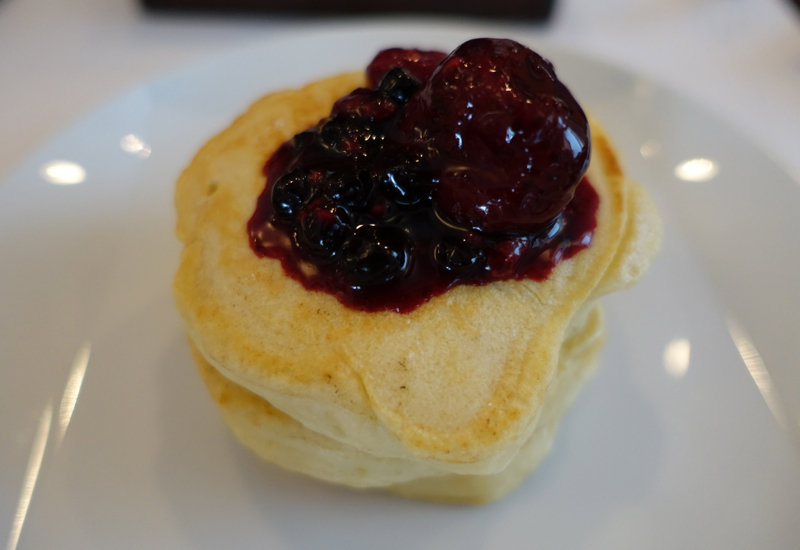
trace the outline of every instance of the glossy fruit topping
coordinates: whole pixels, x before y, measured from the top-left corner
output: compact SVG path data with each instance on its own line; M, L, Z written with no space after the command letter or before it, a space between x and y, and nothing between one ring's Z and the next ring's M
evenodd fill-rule
M379 52L367 68L366 73L369 83L372 87L376 87L390 70L397 68L401 69L418 82L427 82L438 65L447 55L438 51L424 51L413 49L390 48Z
M551 65L535 53L510 40L478 39L465 43L448 56L439 52L393 49L380 52L366 70L371 88L359 88L336 102L328 118L284 144L265 165L266 187L248 224L251 246L258 255L280 259L284 270L308 289L329 292L346 305L363 310L408 312L457 284L479 285L505 279L545 279L557 263L591 244L599 198L583 175L589 162L589 132L585 114L556 76Z
M443 214L455 224L493 232L532 232L540 229L564 209L589 162L589 127L583 111L561 82L557 80L552 65L534 52L511 40L476 39L461 45L442 62L424 87L404 111L400 124L405 135L420 136L422 141L431 141L441 157L441 178L435 194L436 202Z

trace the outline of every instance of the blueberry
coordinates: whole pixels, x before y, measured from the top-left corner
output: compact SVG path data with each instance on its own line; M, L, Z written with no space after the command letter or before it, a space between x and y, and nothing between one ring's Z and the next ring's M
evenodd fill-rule
M375 154L381 147L385 138L384 134L368 121L349 116L339 115L329 120L322 125L319 131L319 141L325 148L350 157L366 157Z
M405 233L399 228L392 226L363 225L358 227L342 248L340 268L347 281L357 290L390 282L399 278L409 268L411 261L411 245Z
M419 88L419 82L412 77L405 71L401 68L397 67L391 70L382 78L378 87L379 93L398 104L405 105Z
M375 122L382 122L387 120L393 116L397 111L398 107L393 101L374 90L360 88L339 99L334 105L331 112L331 116L336 116L342 114Z
M298 222L295 237L297 245L313 255L325 258L334 256L338 252L351 230L349 217L347 211L343 208L332 204L322 199L317 199L301 211L297 218Z
M282 219L290 219L297 215L302 206L310 199L313 193L313 189L305 172L300 170L295 170L280 177L274 185L272 191L272 203L275 214Z
M366 170L345 170L327 174L327 180L326 193L329 198L336 203L351 207L365 205L372 191L373 185L370 173Z
M426 177L424 173L413 169L412 167L400 165L388 169L379 176L379 181L387 196L399 205L414 205L426 200L430 199L432 191L431 178Z
M486 257L484 251L480 247L478 242L468 237L451 237L445 238L436 245L434 249L434 259L447 270L462 275L467 275L473 273L484 264Z

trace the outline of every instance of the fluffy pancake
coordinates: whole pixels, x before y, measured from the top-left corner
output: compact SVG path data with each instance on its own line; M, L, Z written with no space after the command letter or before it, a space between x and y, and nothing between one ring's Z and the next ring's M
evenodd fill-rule
M357 452L386 461L386 469L399 468L406 480L421 477L436 478L392 486L403 494L460 500L487 500L487 489L473 489L474 499L449 489L448 474L457 474L455 485L464 488L466 476L506 475L531 469L539 459L526 458L518 468L515 457L533 455L540 458L546 451L519 451L523 448L547 449L552 438L531 438L538 426L544 429L548 394L556 389L562 345L589 323L594 298L634 283L643 273L658 248L660 225L652 203L641 188L624 178L615 155L602 130L592 122L593 159L587 174L601 201L592 245L559 265L545 281L503 281L484 286L457 286L408 314L363 312L347 308L327 293L308 291L284 273L279 261L257 257L249 247L246 226L265 183L262 167L281 143L325 117L337 98L366 83L361 72L325 79L304 88L268 95L202 148L177 183L178 236L185 244L175 282L175 300L196 348L203 372L221 374L213 384L230 381L227 394L240 390L255 399L246 416L280 420L281 429L306 433L271 437L271 427L256 437L236 428L238 436L263 455L286 466L300 468L302 452L289 459L277 459L259 447L288 448L285 441L314 441L313 446L342 454L337 474L323 474L312 453L306 455L308 473L358 486L344 464L358 465ZM594 353L583 357L592 364Z
M463 475L449 473L423 460L390 458L372 455L311 430L264 399L224 377L192 346L194 356L201 374L224 418L240 441L265 459L287 469L310 475L326 481L364 488L383 487L404 496L459 503L483 503L499 498L511 490L534 469L550 449L558 422L585 379L591 372L604 337L602 317L599 304L595 304L582 320L582 326L573 328L573 335L562 344L557 374L543 405L536 427L509 465L500 472L488 475Z

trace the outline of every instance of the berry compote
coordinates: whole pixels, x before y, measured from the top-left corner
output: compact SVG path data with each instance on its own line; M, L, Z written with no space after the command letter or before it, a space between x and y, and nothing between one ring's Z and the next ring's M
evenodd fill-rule
M266 187L248 224L250 243L256 254L279 259L286 273L309 289L330 292L345 305L359 310L408 312L457 284L480 285L507 279L545 280L558 262L589 246L595 229L599 198L584 175L589 163L590 143L587 117L567 89L556 78L552 65L534 52L509 39L477 39L466 42L451 53L396 49L381 51L366 70L370 88L359 88L336 101L329 116L281 146L265 165Z

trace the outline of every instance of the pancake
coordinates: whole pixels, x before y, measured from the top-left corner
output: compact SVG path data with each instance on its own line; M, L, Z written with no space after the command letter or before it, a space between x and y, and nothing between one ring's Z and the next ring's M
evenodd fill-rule
M496 500L515 488L538 464L549 450L555 435L558 422L586 378L591 374L604 337L604 330L600 306L596 302L583 320L583 326L574 329L574 334L562 344L557 374L542 407L536 427L509 465L498 473L487 475L469 475L453 474L422 460L390 458L372 455L311 430L264 399L221 375L193 345L192 350L200 373L224 418L238 439L264 459L287 469L316 477L325 481L361 488L384 488L404 496L449 502L478 504Z
M249 245L246 226L264 186L263 165L283 142L326 117L336 99L367 82L362 72L328 78L299 89L267 95L202 148L177 182L177 233L184 246L173 292L207 383L240 440L270 461L331 481L361 487L382 485L407 496L479 503L506 493L534 468L551 444L556 422L583 375L560 376L559 371L585 373L596 357L596 332L583 330L600 322L594 299L637 282L655 255L660 241L660 221L645 190L624 177L615 153L599 125L591 120L593 157L587 175L600 199L592 245L557 265L546 281L501 281L483 286L456 286L407 314L359 311L345 307L330 294L306 290L299 282L285 275L279 261L255 256ZM588 345L592 352L564 354L568 341L576 350ZM248 406L225 406L233 402L248 402Z

